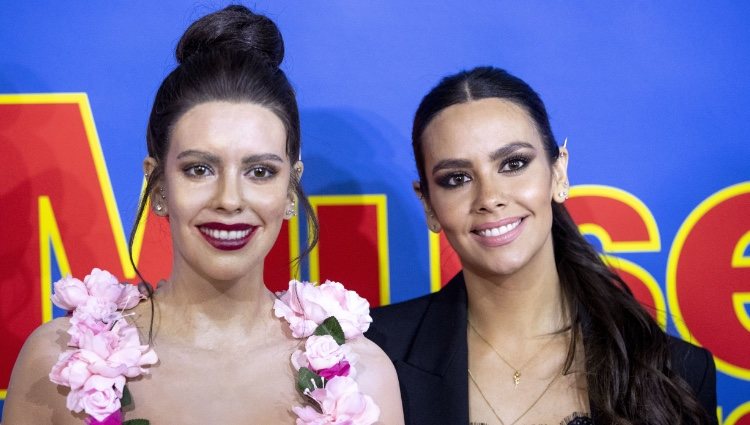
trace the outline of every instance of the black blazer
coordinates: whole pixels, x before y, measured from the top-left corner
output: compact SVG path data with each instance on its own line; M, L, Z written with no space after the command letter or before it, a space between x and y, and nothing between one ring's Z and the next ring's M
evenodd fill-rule
M460 424L465 425L469 423L468 388L467 297L463 276L460 272L440 291L412 300L375 309L371 313L374 321L366 335L386 352L393 362L399 378L405 418L408 425ZM716 425L715 364L709 351L670 337L670 349L674 368L690 385ZM597 411L592 411L592 417L595 423L600 424Z

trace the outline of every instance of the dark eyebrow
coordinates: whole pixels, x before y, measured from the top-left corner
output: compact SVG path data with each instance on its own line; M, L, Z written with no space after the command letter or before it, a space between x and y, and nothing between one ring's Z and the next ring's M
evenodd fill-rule
M280 162L285 162L282 158L275 154L269 153L261 154L248 156L243 158L242 163L245 165L252 163L267 161Z
M181 159L185 157L195 156L207 162L214 163L220 163L221 161L219 157L215 155L205 152L197 150L187 150L182 152L177 155L177 159Z
M490 155L490 159L493 161L506 157L516 151L520 149L527 148L534 149L534 146L529 143L525 142L513 142L496 150Z
M468 168L471 166L471 162L467 160L461 159L448 159L439 161L433 168L432 171L433 174L443 169L460 168Z
M526 148L535 149L532 144L525 142L513 142L494 151L490 154L490 159L494 161L507 156L520 149ZM432 169L433 174L443 169L458 168L470 168L472 164L470 161L463 159L447 159L438 162Z
M210 153L197 150L186 150L177 155L177 159L180 159L192 156L197 157L206 162L215 164L219 164L222 162L219 157ZM243 165L265 161L284 162L282 158L275 154L269 153L264 154L252 155L243 158L242 161Z

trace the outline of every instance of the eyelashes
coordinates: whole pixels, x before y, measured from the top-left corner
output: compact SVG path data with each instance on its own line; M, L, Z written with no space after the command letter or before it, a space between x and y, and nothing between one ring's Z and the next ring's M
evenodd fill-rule
M253 180L257 180L261 181L270 179L277 175L279 171L278 167L272 164L255 164L246 168L246 170L242 174ZM210 177L217 174L211 165L203 163L192 163L186 165L181 168L184 175L192 179L201 179Z
M535 157L529 155L519 154L505 158L499 165L498 172L500 174L511 176L522 173ZM438 175L435 179L436 184L441 187L448 189L453 189L461 187L473 180L473 178L469 172L462 170L449 171L442 175Z

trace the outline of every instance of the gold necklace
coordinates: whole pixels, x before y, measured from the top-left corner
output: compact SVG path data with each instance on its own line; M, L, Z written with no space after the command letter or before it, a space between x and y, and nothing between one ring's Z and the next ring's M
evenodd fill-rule
M490 344L488 340L480 334L471 322L472 321L467 320L470 327L474 332L486 345L490 347L501 360L514 371L513 375L514 387L515 390L518 386L521 378L521 370L527 366L531 361L531 360L535 359L552 340L554 338L550 338L543 346L539 348L537 352L526 361L520 368L516 368L507 361L492 344Z
M529 412L531 411L534 406L538 403L551 387L556 380L563 374L559 373L554 376L539 395L524 412L508 425L514 425ZM500 417L482 390L473 376L470 369L467 369L469 377L477 389L481 396L501 425L505 425L504 421Z

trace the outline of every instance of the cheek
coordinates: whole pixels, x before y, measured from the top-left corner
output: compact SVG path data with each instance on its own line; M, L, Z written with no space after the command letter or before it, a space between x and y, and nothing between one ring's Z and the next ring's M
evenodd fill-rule
M245 191L244 195L249 207L254 210L259 214L272 217L277 215L282 217L286 209L288 200L286 186L279 184L275 184L264 186L249 186Z

